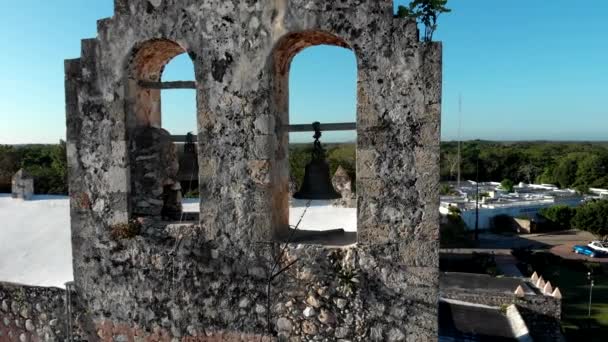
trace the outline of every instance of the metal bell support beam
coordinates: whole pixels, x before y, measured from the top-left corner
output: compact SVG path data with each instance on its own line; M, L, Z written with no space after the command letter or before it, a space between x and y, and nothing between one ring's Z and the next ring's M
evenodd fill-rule
M320 131L353 131L357 129L357 125L356 122L347 122L343 123L333 123L321 124ZM285 130L291 133L295 133L308 132L315 131L309 124L295 124L291 125L287 125L280 128L281 130ZM172 135L172 142L186 142L188 138L184 135ZM192 141L197 142L197 136L194 136Z

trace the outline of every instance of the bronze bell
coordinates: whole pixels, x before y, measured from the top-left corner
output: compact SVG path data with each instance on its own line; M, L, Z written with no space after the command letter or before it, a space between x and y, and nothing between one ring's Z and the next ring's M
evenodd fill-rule
M335 191L330 176L330 171L329 166L324 157L324 151L319 140L321 136L320 125L319 121L312 124L315 131L314 139L315 137L314 147L312 153L312 160L305 166L305 173L302 185L299 191L295 193L293 197L296 199L321 200L340 199L341 195Z

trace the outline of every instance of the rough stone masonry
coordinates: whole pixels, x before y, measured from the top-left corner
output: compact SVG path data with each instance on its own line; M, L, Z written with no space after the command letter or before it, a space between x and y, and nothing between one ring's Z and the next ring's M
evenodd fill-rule
M98 37L82 41L82 57L65 62L71 216L76 299L83 312L75 323L85 340L124 341L187 341L252 340L431 341L437 339L438 283L438 227L439 131L441 92L441 44L420 42L415 20L394 18L392 0L115 0L115 16L98 21ZM357 143L357 186L358 230L356 243L345 247L289 242L288 95L290 61L301 49L325 43L353 50L358 66ZM160 81L164 65L183 52L193 60L197 98L200 217L196 222L171 222L162 214L163 208L179 211L175 203L174 154L165 142L168 132L163 131L159 87L149 86ZM151 136L159 139L156 149Z
M23 169L20 169L13 175L11 185L12 190L11 197L15 199L30 200L34 195L34 178L30 175Z

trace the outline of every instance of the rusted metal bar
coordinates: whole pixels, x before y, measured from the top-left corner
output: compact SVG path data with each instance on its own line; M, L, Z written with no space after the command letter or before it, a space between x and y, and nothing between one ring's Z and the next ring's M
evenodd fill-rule
M320 129L322 132L335 131L345 131L356 130L357 128L356 122L350 122L346 123L330 123L322 124ZM288 128L289 132L314 132L313 124L298 124L296 125L289 125Z
M138 85L144 88L155 89L196 89L196 83L193 81L182 81L160 82L156 82L139 80Z
M321 132L338 131L347 131L356 130L357 126L355 122L351 122L347 123L337 123L321 124ZM314 130L312 124L298 124L296 125L291 125L287 126L288 131L293 133L296 132L313 132ZM171 137L173 142L187 142L187 135L172 135ZM193 136L191 141L196 142L197 141L197 137Z
M172 141L175 142L185 143L187 140L187 136L185 135L172 135L171 138ZM192 141L195 142L197 141L197 137L195 136L193 136Z

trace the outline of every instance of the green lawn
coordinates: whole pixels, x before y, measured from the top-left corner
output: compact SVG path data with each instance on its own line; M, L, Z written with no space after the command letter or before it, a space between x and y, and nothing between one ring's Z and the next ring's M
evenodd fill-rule
M546 280L550 280L552 284L558 286L563 295L562 306L562 324L568 341L608 341L608 275L600 266L589 266L583 262L576 262L562 259L558 257L542 257L533 257L532 264ZM595 283L593 290L591 313L591 317L588 317L589 285L587 274L589 267L593 267ZM539 256L545 253L535 253Z
M587 341L604 341L608 340L608 276L604 274L594 276L595 282L592 295L591 318L588 317L589 289L589 285L586 272L578 270L573 270L567 267L560 267L559 272L559 276L555 282L560 288L564 297L562 302L563 306L562 310L563 318L562 320L566 335L570 341L581 340L582 336Z

